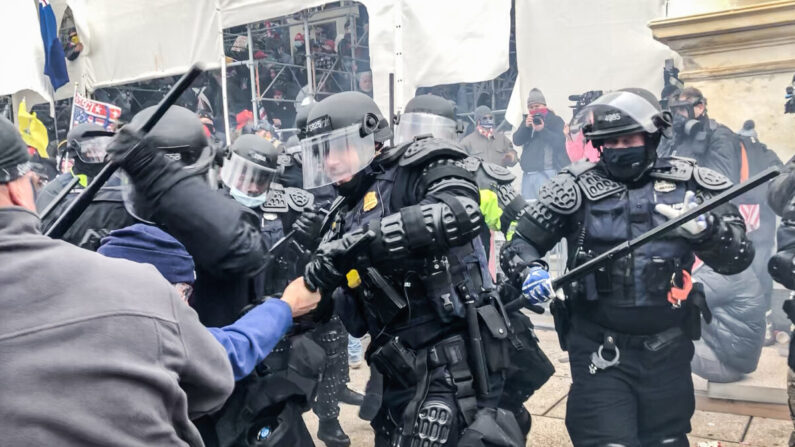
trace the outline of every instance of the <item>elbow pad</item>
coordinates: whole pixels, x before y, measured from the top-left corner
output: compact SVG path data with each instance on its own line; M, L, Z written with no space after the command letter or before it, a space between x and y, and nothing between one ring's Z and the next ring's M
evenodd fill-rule
M375 230L377 239L372 245L371 255L377 259L384 256L395 257L406 257L412 252L420 252L438 249L444 249L465 244L477 236L482 220L478 204L473 200L463 197L453 197L443 203L438 203L410 206L371 224L369 229Z
M694 250L696 254L717 273L725 275L737 274L749 267L753 261L755 254L755 250L752 243L747 237L744 223L741 216L732 214L721 216L715 216L714 223L716 227L710 238Z

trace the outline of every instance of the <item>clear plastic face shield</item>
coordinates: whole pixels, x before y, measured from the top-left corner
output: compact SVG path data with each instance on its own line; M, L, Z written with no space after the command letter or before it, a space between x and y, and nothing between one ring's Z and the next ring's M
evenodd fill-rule
M431 135L436 138L442 139L454 142L458 140L457 135L459 130L457 122L452 119L433 114L420 112L412 112L399 115L398 123L395 128L394 145L410 142L416 137L422 135Z
M113 138L112 136L97 136L93 137L89 137L76 141L74 145L75 151L77 155L83 163L92 164L97 164L104 163L107 152L106 150Z
M368 133L361 124L355 124L350 126L307 138L301 141L303 165L303 172L304 188L311 189L333 184L341 184L350 180L359 172L369 165L375 156L375 142L372 130Z
M253 162L233 152L229 159L225 161L221 171L221 180L226 186L240 194L255 199L265 200L271 184L278 176L281 171L277 168L269 168Z

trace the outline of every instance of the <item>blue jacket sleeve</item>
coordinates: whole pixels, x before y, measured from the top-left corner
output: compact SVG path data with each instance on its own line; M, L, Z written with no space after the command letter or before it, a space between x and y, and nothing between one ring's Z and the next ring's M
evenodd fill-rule
M292 325L292 313L288 304L281 300L271 298L254 308L232 324L221 328L208 328L212 335L219 341L226 351L233 370L236 381L246 377L271 351Z

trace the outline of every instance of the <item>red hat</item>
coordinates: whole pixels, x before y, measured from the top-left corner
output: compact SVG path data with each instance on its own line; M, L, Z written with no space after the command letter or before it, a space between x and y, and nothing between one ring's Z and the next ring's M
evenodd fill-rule
M302 33L296 33L295 37L294 38L295 41L304 41L304 37Z
M253 121L254 116L252 111L247 109L240 112L236 115L236 119L237 125L236 127L238 130L245 126L248 122Z
M324 47L328 47L329 49L334 50L335 45L333 40L327 39L323 44Z
M253 58L256 59L264 59L267 57L266 53L261 50L257 50L253 55Z

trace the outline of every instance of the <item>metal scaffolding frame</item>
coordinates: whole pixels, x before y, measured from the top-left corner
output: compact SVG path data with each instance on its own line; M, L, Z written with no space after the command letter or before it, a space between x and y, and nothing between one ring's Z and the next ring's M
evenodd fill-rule
M328 83L333 83L338 90L355 90L357 86L357 61L366 61L366 59L356 59L357 49L367 49L367 45L362 45L368 34L358 36L356 21L359 16L356 3L351 1L342 1L339 8L346 9L346 13L313 18L317 13L330 11L316 8L304 10L286 18L285 23L276 24L268 27L268 30L275 31L303 25L305 40L306 66L271 60L254 59L254 37L261 30L253 30L251 24L245 25L245 33L232 33L225 29L223 37L225 52L228 45L240 36L247 36L248 59L226 63L225 69L241 66L247 66L249 70L251 98L251 108L256 126L259 119L258 108L261 102L297 103L294 99L275 99L267 96L279 82L285 81L294 83L299 90L308 87L308 95L313 98L322 92ZM310 25L324 24L346 17L350 28L350 67L345 67L343 55L338 52L333 54L333 61L330 68L320 68L316 66L317 55L312 53L310 38ZM263 90L259 84L259 68L263 65L278 68L276 75ZM351 85L343 86L333 74L349 77ZM300 79L304 71L306 75L306 85ZM290 22L291 18L300 20Z

